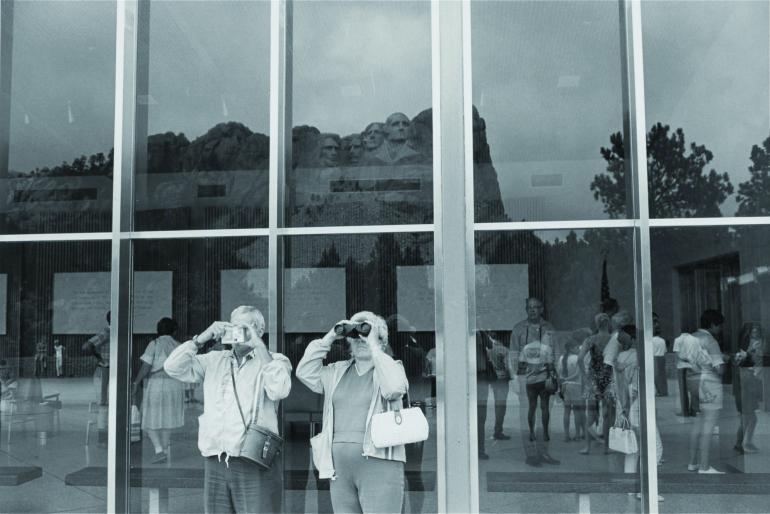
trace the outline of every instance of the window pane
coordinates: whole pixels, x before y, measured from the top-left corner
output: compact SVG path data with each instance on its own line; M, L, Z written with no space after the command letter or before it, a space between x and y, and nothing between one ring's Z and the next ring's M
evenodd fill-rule
M168 489L184 488L183 494L174 494L168 498L168 512L204 512L203 492L205 459L201 454L214 455L213 443L201 444L200 431L203 423L208 427L208 440L226 445L228 440L222 425L238 432L240 421L237 410L229 410L233 416L211 433L212 418L217 416L216 406L225 403L232 409L236 409L231 388L218 396L221 387L229 387L229 374L216 375L222 369L191 367L202 371L198 376L188 368L185 375L169 375L162 368L171 352L197 334L201 334L215 321L230 321L233 309L241 304L254 306L268 319L267 280L267 238L243 238L237 239L212 239L153 241L138 241L134 244L132 369L131 380L135 385L133 399L141 419L140 426L132 427L131 464L132 474L140 476L145 486L131 489L132 511L148 512L159 494L168 495ZM221 340L211 340L189 358L211 363L226 349ZM241 385L255 377L238 373L237 379ZM273 488L275 502L280 502L280 485ZM280 484L280 469L277 465L272 476ZM204 394L204 387L211 388L213 397ZM280 503L276 503L274 511L280 513ZM217 378L225 381L211 386ZM251 403L242 406L248 413ZM259 472L255 472L251 479L259 478Z
M619 17L618 2L516 1L472 2L474 145L475 218L477 222L620 218L627 217L626 182L611 151L617 139L622 139L623 119ZM606 172L614 178L608 183L602 177Z
M303 373L298 364L304 353L310 365L340 366L349 356L345 340L332 344L323 361L310 358L311 343L324 335L339 321L365 310L383 316L387 329L387 339L394 358L401 360L408 382L410 405L422 409L429 422L429 438L426 442L407 445L404 453L397 447L393 452L394 462L388 460L388 451L367 449L366 437L362 432L372 400L373 379L360 382L361 395L354 394L357 375L353 376L353 368L335 368L342 378L334 390L334 424L323 428L337 443L328 442L338 477L330 487L344 487L355 474L372 487L387 490L369 509L373 512L399 512L402 474L405 479L405 512L437 512L436 468L435 325L433 299L433 239L431 234L383 234L371 235L294 237L286 240L286 273L284 281L284 353L290 358L296 372L291 394L284 404L285 469L285 512L332 512L329 479L320 479L313 466L307 439L322 432L323 411L325 397L312 391L296 378L302 375L306 383L313 383L312 374ZM340 391L358 399L353 408L346 409ZM399 375L380 361L377 368L392 378ZM360 366L366 366L366 355L355 354ZM347 511L348 507L336 505L335 511ZM362 452L373 456L365 459Z
M110 230L112 190L115 59L115 4L108 2L3 2L3 27L8 19L11 33L3 36L3 45L12 41L12 50L3 56L0 73L10 78L10 96L3 95L0 101L0 148L7 144L8 154L0 151L0 177L3 189L0 228L1 233L96 232Z
M670 228L652 230L653 307L658 316L656 327L656 399L657 421L663 443L666 463L659 468L659 486L666 499L666 510L672 512L762 512L767 510L766 474L768 469L767 449L770 445L768 426L770 407L767 334L770 311L768 307L770 229L763 227ZM683 483L683 475L692 470L725 473L715 477L690 472Z
M269 148L269 75L270 2L151 2L150 7L149 56L139 56L140 73L149 73L148 86L138 91L139 128L147 130L147 147L137 148L136 201L136 225L139 230L267 227Z
M648 124L648 157L650 208L651 216L659 218L768 215L770 202L767 172L767 154L770 150L769 62L770 14L767 2L735 1L696 2L675 1L671 2L642 2L646 120Z
M109 360L110 350L108 312L110 304L110 246L108 242L80 242L7 244L0 246L0 416L3 451L3 475L11 472L21 484L2 488L2 509L6 512L104 512L106 508Z
M632 493L640 491L638 453L627 455L608 450L605 441L620 406L627 411L638 443L640 436L638 402L628 402L637 390L638 356L632 338L624 339L615 329L633 323L635 308L631 230L592 229L580 231L490 232L476 234L476 359L480 510L484 512L568 512L576 510L574 493L589 493L593 512L640 511L640 503ZM548 387L555 374L558 393Z
M292 169L287 175L287 225L292 226L317 226L425 223L432 223L432 145L430 7L429 2L407 2L357 1L353 2L298 2L294 4L292 118L294 125L292 147Z

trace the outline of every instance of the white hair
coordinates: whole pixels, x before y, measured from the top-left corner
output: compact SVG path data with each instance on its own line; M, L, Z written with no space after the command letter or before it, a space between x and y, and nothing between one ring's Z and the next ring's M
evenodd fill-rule
M611 320L613 330L619 330L626 325L631 324L632 320L631 316L627 310L621 310L612 316Z
M244 316L245 315L250 317L253 324L259 337L263 336L265 329L265 321L261 312L255 306L242 305L235 308L231 313L230 317L231 321L236 317Z

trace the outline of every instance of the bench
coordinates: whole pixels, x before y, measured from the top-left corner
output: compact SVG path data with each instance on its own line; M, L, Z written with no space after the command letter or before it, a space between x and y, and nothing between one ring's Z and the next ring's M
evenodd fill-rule
M0 486L16 486L33 480L42 476L42 468L37 466L0 466Z
M641 489L639 474L605 473L531 472L487 472L487 492L574 494L578 495L578 513L583 514L590 513L590 493L638 493ZM770 474L760 473L751 474L737 473L729 473L721 475L700 475L686 471L685 473L658 473L658 488L660 494L767 494Z
M204 468L180 468L148 467L146 468L131 468L129 478L129 487L149 488L149 502L148 513L159 514L168 510L168 489L202 489L204 484ZM284 475L284 490L329 490L329 480L323 480L316 482L314 474L308 470L285 470ZM107 487L107 467L91 466L65 475L65 485ZM406 490L411 491L435 491L436 476L434 471L422 472L407 470L405 474Z
M149 489L149 506L148 510L150 514L159 514L168 510L168 490L173 488L190 489L202 488L204 472L203 468L159 468L134 468L130 469L129 482L130 487L143 487ZM82 486L107 487L107 467L91 466L65 475L65 485Z

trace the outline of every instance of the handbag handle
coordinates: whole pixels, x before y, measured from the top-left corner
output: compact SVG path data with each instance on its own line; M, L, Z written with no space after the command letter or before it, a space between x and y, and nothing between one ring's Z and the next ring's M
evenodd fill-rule
M622 410L616 407L616 412L615 427L626 429L630 429L631 425L627 417L623 414Z
M403 419L401 412L402 405L404 396L406 396L407 402L407 406L411 407L408 387L406 393L406 394L396 400L391 400L384 402L386 403L385 407L386 411L393 411L396 424L399 425L402 423ZM391 409L391 405L393 408Z

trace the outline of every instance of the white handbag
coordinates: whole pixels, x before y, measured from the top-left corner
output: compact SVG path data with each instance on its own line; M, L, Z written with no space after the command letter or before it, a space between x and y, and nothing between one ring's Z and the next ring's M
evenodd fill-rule
M393 409L373 415L371 422L371 435L373 443L376 448L386 448L428 440L429 430L428 422L421 408L417 407L401 408L401 399L392 402Z
M610 449L628 455L633 454L638 452L638 444L635 432L631 427L630 423L626 417L618 411L615 426L609 429L609 439L608 444Z

